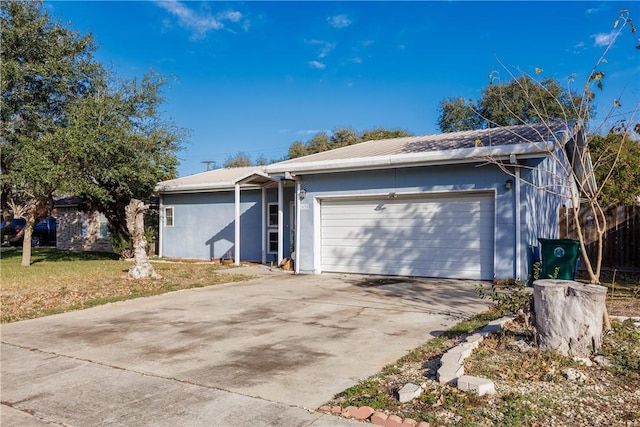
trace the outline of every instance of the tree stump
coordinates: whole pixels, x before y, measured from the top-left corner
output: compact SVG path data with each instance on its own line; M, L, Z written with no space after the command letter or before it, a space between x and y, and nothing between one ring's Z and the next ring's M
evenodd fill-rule
M160 277L155 271L149 260L146 250L147 244L144 232L144 212L150 207L141 201L136 199L132 199L125 209L126 213L127 228L131 236L133 248L135 265L129 269L128 276L133 279L156 278Z
M606 298L607 288L599 285L584 284L573 281L552 279L534 281L533 286L534 291L535 335L536 341L540 349L557 351L564 355L586 357L601 348L603 332L603 319L606 306Z

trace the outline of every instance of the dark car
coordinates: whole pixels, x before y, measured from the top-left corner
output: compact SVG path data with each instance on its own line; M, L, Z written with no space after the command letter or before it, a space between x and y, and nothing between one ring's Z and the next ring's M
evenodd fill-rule
M8 220L4 221L0 224L0 231L1 241L3 245L8 244L15 244L22 241L23 234L23 230L26 224L26 220L23 218L15 217Z
M36 224L34 225L32 239L32 246L47 245L56 245L57 221L55 217L46 217Z
M47 217L34 225L31 241L32 246L49 245L53 245L56 243L57 221L55 217ZM21 245L24 237L24 228L27 221L23 218L12 218L11 220L2 222L0 226L2 239L2 244L17 245Z

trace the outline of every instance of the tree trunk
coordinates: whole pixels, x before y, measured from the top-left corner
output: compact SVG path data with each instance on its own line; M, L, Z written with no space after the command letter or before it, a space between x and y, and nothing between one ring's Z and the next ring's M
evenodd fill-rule
M535 335L538 346L543 350L555 350L564 355L586 357L601 348L603 332L603 317L606 304L606 298L607 288L599 285L583 284L571 280L535 280L533 284L534 291Z
M33 226L28 223L26 224L23 230L23 239L22 246L23 250L22 253L21 266L26 267L31 266L31 259L32 249L31 242L33 234Z
M23 251L22 255L21 266L26 267L31 265L31 261L32 249L31 242L33 234L33 230L35 222L37 205L34 202L26 204L27 208L26 207L24 217L26 221L25 226L23 230Z
M128 276L133 279L156 278L160 278L149 261L146 250L147 243L144 232L144 212L150 207L141 201L136 199L132 199L128 206L125 208L126 212L127 227L131 236L134 254L134 259L135 265L129 269Z

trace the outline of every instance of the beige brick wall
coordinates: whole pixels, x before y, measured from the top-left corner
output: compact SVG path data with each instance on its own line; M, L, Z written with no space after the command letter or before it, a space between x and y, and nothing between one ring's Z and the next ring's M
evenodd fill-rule
M80 211L74 206L57 207L57 248L63 250L93 251L112 252L111 236L106 227L106 220L101 214L96 211L92 212L84 212Z

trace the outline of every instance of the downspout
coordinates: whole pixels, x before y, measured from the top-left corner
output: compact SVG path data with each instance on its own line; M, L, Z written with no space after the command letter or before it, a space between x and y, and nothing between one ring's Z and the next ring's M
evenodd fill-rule
M294 274L299 274L300 247L300 204L301 202L300 197L301 183L299 179L296 179L295 202L295 223L294 250L295 254L294 265Z
M520 190L521 186L520 169L517 165L514 170L515 182L515 189L514 193L515 201L515 242L516 248L515 271L515 279L520 279L521 267L521 211Z
M266 232L267 210L267 205L266 200L267 190L266 186L262 186L262 200L261 219L262 217L261 224L261 237L262 235L261 242L261 260L262 264L266 264L266 245L267 237Z
M161 259L163 255L163 245L164 223L165 225L164 216L164 209L163 196L159 194L159 214L158 247L158 255Z
M234 238L235 242L234 264L239 267L240 263L240 184L236 182L235 187L235 202L234 204L235 212L234 216L235 234Z
M283 181L279 179L278 184L278 252L277 256L279 257L277 261L279 266L283 258Z

